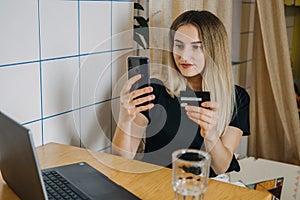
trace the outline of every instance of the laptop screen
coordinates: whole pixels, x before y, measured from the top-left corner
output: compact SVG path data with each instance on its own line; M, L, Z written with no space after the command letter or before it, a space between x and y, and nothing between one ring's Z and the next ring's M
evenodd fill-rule
M45 199L45 191L43 186L39 167L32 137L29 130L19 124L7 116L0 112L0 167L3 178L6 182L15 192L19 197L23 197L27 199Z

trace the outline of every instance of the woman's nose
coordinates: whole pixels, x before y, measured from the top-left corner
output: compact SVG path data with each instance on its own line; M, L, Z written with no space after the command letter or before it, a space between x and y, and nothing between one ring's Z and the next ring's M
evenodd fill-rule
M185 48L181 53L181 55L182 59L187 60L189 60L190 54L191 53L189 49L187 48Z

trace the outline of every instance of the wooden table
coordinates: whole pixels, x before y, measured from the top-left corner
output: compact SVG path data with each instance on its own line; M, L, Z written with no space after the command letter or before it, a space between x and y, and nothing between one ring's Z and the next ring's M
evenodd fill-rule
M37 148L37 151L40 163L42 169L84 161L88 163L106 175L111 179L124 187L142 199L157 200L165 200L174 198L171 181L171 169L166 168L134 160L131 160L105 153L91 151L86 149L65 145L54 143L50 143ZM214 180L210 180L205 197L206 200L216 200L220 199L224 200L247 199L263 200L272 199L271 195L266 192L257 191ZM19 199L11 189L6 185L1 176L0 177L0 200L15 200Z

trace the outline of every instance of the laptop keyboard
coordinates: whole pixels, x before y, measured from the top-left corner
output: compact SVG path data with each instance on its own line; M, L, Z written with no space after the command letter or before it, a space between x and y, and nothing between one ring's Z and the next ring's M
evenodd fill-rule
M54 170L52 171L46 171L42 172L45 185L49 200L88 200L91 198L89 198L75 187L62 176L57 172Z

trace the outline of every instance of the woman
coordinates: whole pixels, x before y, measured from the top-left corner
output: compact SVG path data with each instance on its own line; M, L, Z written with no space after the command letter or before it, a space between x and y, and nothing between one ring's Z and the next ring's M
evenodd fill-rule
M183 13L175 19L170 28L170 59L171 67L178 71L179 75L173 75L172 81L164 82L152 78L150 86L130 92L131 86L142 76L138 75L128 80L121 91L121 103L118 123L113 140L113 152L124 157L134 158L142 140L145 136L145 147L143 160L149 162L166 166L171 166L171 154L174 150L182 148L194 148L199 149L204 147L211 155L211 176L235 170L239 172L239 166L234 154L243 135L249 135L249 96L243 88L234 85L227 35L224 25L215 15L207 11L188 11ZM209 91L211 100L204 102L199 106L193 105L180 106L180 91L193 91L196 95L202 91ZM137 106L148 101L152 102L141 106Z

